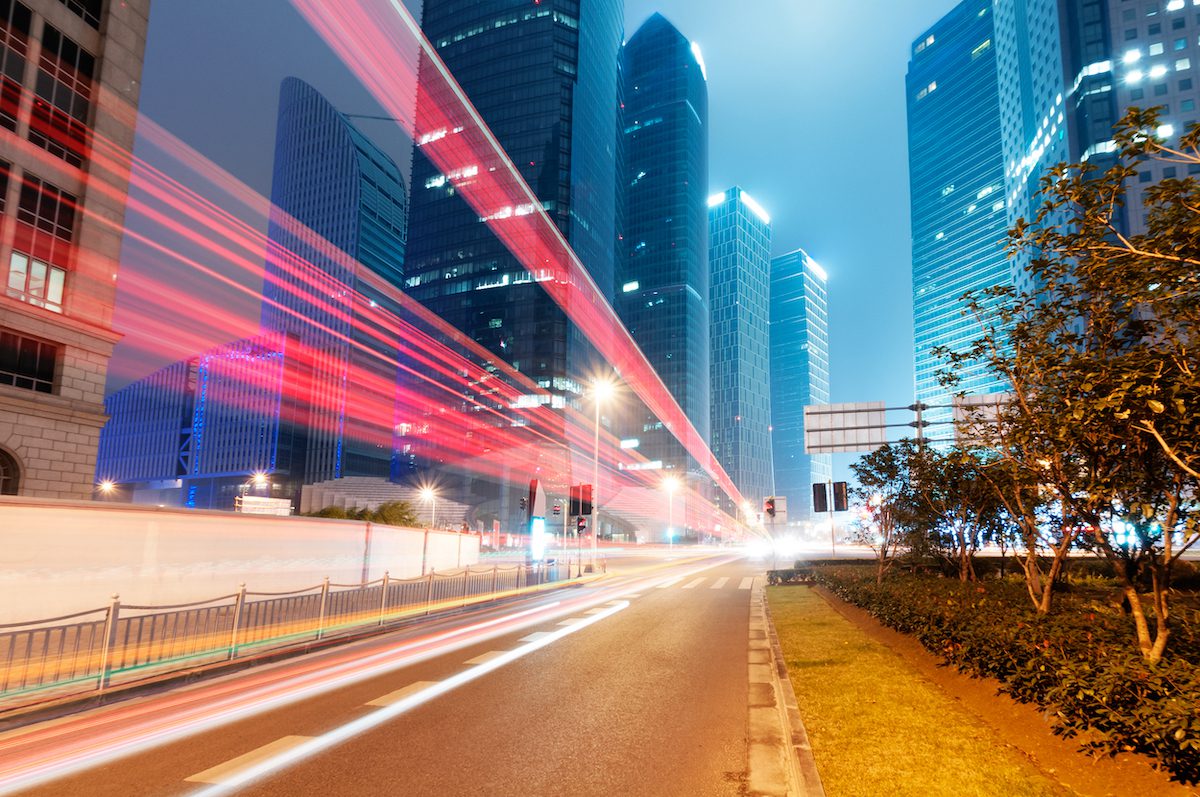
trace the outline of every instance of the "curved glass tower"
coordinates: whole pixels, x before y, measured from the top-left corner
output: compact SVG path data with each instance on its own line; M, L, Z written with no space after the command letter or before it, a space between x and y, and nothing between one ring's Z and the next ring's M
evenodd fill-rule
M700 50L663 17L656 13L630 39L623 49L624 110L622 138L624 159L625 221L625 251L618 269L617 309L626 327L694 426L707 441L710 434L710 373L708 223L706 199L708 139L707 82ZM652 414L642 411L634 417L626 436L650 462L661 462L664 470L682 476L701 472L674 436Z

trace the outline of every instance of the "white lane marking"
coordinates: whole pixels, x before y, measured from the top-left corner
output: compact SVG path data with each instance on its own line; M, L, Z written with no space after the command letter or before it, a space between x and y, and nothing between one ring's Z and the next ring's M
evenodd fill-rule
M435 681L418 681L368 702L364 705L379 707L386 707L412 694L435 684Z
M315 737L303 736L285 736L275 741L186 778L184 781L209 784L221 784L243 772L279 754L283 754L311 740Z
M747 590L751 589L753 582L753 577L746 577L742 579L738 588L741 590Z
M504 655L505 651L489 651L466 661L465 664L470 665L478 665L486 663L503 655Z
M520 642L532 642L537 641L550 635L553 632L543 631L539 631L528 635L519 639Z
M376 728L421 705L458 687L482 677L510 663L628 608L629 603L624 601L604 614L593 615L569 628L563 628L547 637L506 652L494 659L450 677L387 707L372 712L272 757L248 769L243 770L224 782L206 787L193 793L193 797L215 797L234 794L252 782L264 776L300 762L356 736Z
M575 617L564 620L557 623L558 626L572 626L576 625L586 619L586 618Z
M713 585L711 585L710 589L722 589L729 580L729 577L722 577L717 579Z
M601 612L606 610L605 607L598 607L587 610L583 613L586 615L590 615L597 614Z
M631 593L623 596L624 599L634 599L642 597L642 593Z
M706 577L700 577L686 584L681 588L685 589L693 589L706 580Z
M673 586L677 584L682 581L684 577L681 576L657 585L657 589L665 589Z

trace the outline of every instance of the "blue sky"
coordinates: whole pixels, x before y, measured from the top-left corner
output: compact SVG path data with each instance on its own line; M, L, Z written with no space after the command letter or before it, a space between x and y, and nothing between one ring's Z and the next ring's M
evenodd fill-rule
M885 400L890 405L911 403L913 390L910 245L904 80L911 40L953 7L953 0L857 0L852 6L828 0L747 0L737 3L702 0L627 0L627 36L656 10L701 45L710 78L710 174L713 191L739 183L772 213L776 254L803 246L830 274L831 376L833 401ZM310 81L344 110L377 114L376 106L285 0L158 0L153 4L140 110L267 195L269 187L277 92L281 78L291 73ZM407 144L393 127L363 127L399 160L407 160Z

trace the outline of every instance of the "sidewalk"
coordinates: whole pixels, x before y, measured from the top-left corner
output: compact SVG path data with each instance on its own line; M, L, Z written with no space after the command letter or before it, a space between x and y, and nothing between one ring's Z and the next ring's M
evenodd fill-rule
M1072 742L1052 736L1037 711L995 694L997 684L968 678L942 666L914 640L884 628L866 614L805 585L769 588L767 595L797 702L828 797L887 794L927 797L1010 794L1029 795L1193 795L1195 791L1170 782L1139 759L1094 761L1075 751Z

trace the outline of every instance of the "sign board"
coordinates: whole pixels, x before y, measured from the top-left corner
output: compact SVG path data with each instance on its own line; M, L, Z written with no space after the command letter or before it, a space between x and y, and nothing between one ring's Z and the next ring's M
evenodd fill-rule
M855 453L869 452L887 444L887 425L885 404L881 402L807 405L804 410L804 437L806 454Z
M767 523L780 526L787 524L787 500L786 496L776 496L773 498L775 505L775 514L773 518L767 517Z
M283 516L290 516L292 512L292 502L288 499L246 495L237 497L235 507L238 512L249 514Z

